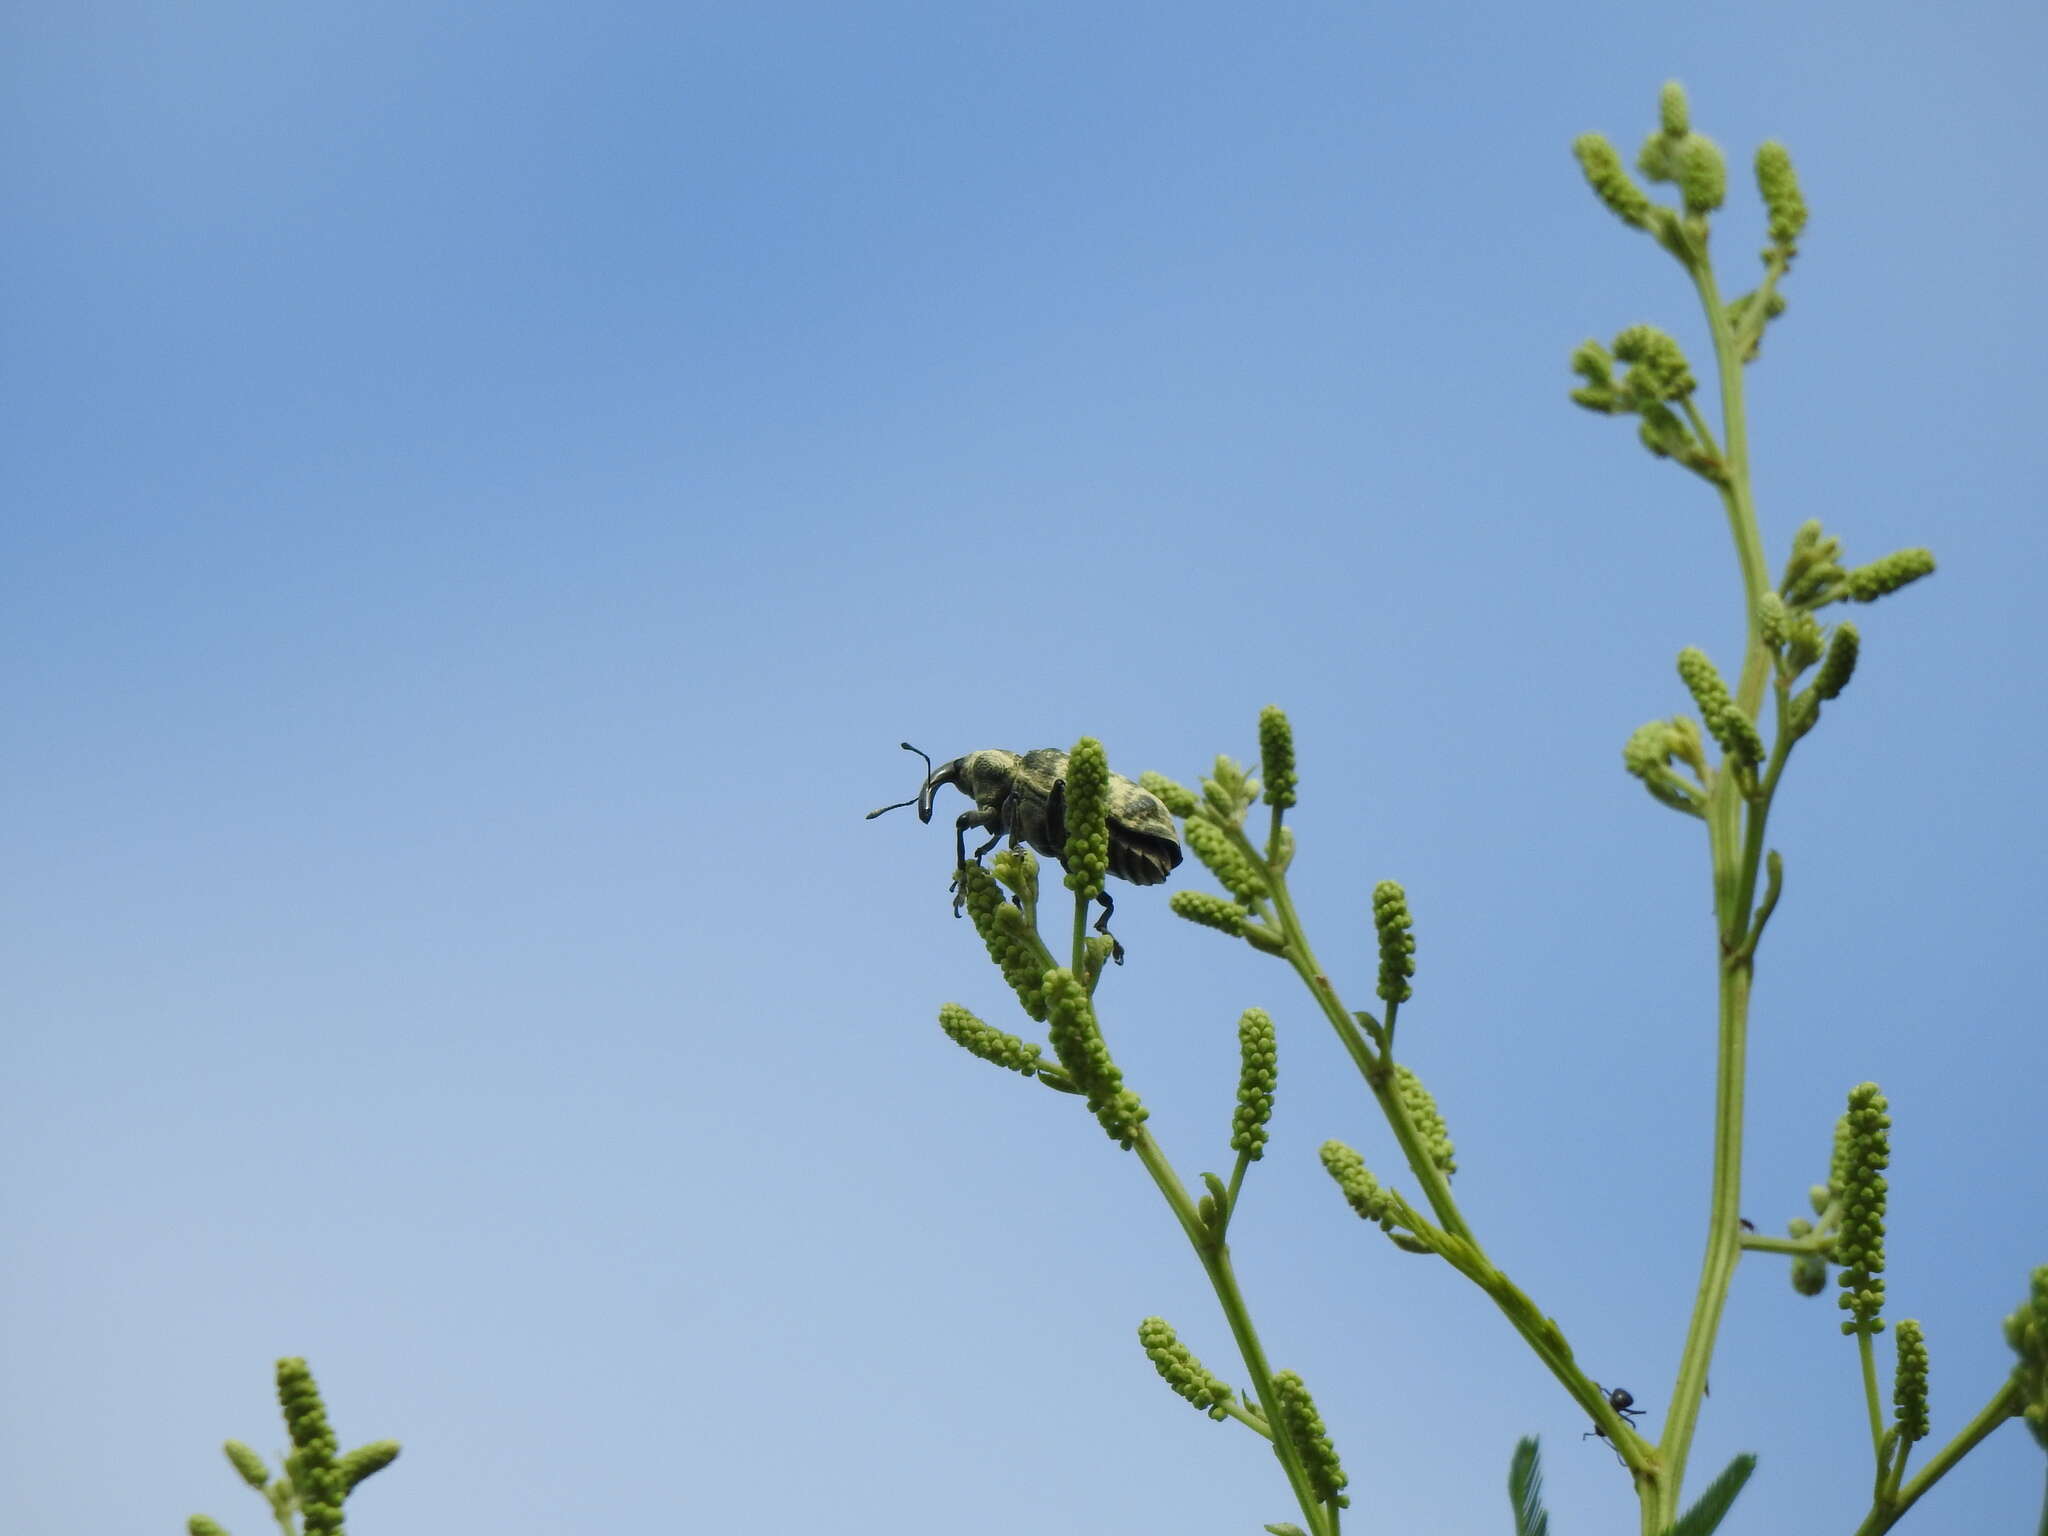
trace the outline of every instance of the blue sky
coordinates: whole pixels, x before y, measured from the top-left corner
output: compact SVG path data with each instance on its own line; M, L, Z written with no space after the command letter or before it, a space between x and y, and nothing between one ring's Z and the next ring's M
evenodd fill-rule
M2048 1250L2038 975L2048 835L2025 778L2046 748L2037 664L2044 406L2039 6L1403 7L79 4L5 18L4 459L0 1199L15 1248L0 1278L0 1527L166 1533L205 1509L245 1536L263 1513L217 1455L226 1435L274 1448L271 1361L310 1356L345 1441L397 1436L406 1456L350 1506L360 1532L797 1528L853 1532L1246 1531L1290 1513L1266 1454L1167 1395L1134 1342L1151 1312L1234 1377L1204 1283L1139 1169L1065 1101L967 1059L932 1024L948 998L1003 1019L1002 984L946 903L946 830L861 813L916 789L904 737L939 755L1103 737L1117 766L1195 779L1215 752L1251 753L1260 705L1290 709L1303 761L1295 888L1321 955L1359 1007L1370 999L1370 885L1407 884L1422 948L1403 1036L1460 1146L1459 1194L1493 1256L1563 1322L1582 1360L1661 1418L1703 1241L1714 1005L1703 844L1620 772L1627 732L1683 702L1670 658L1691 643L1732 664L1741 631L1732 555L1709 493L1565 399L1570 348L1650 319L1706 353L1682 274L1584 192L1567 146L1597 128L1632 152L1672 75L1738 170L1717 248L1728 284L1747 286L1762 225L1742 166L1765 136L1791 146L1814 217L1751 386L1758 496L1774 561L1802 519L1822 515L1858 559L1928 543L1939 576L1865 614L1863 670L1793 763L1774 829L1789 881L1759 966L1744 1210L1770 1231L1801 1210L1847 1087L1874 1077L1894 1103L1891 1312L1927 1325L1938 1437L1957 1429L2009 1367L1997 1327ZM1312 1155L1333 1134L1391 1173L1397 1159L1290 977L1128 892L1118 911L1131 958L1101 999L1113 1045L1185 1171L1224 1166L1238 1011L1265 1005L1282 1028L1277 1132L1235 1228L1236 1256L1274 1358L1307 1374L1353 1479L1349 1529L1502 1532L1512 1442L1539 1433L1560 1531L1621 1530L1634 1518L1622 1474L1476 1293L1349 1218ZM1737 1278L1694 1467L1762 1454L1730 1532L1849 1529L1868 1479L1854 1353L1834 1317L1754 1258ZM1904 1529L2018 1529L2037 1517L2043 1459L2015 1425L1977 1452Z

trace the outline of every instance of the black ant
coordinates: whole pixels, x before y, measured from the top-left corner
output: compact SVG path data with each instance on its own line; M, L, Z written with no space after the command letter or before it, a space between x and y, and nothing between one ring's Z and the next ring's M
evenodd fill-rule
M1614 1412L1633 1428L1645 1410L1634 1407L1634 1398L1626 1388L1619 1387L1612 1389L1601 1389ZM1582 1434L1582 1439L1594 1437L1607 1438L1604 1428L1596 1423L1593 1429Z

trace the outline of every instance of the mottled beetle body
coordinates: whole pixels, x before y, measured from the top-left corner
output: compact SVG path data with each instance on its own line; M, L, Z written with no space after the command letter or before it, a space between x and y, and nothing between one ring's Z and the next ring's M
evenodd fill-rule
M1064 864L1066 835L1064 795L1068 752L1046 747L1022 754L994 748L971 752L934 768L926 756L927 774L917 798L869 812L869 818L915 803L921 822L931 822L937 790L950 783L974 801L974 807L956 819L956 864L963 870L970 859L965 840L969 829L985 829L992 835L971 854L976 862L1007 836L1013 847L1020 842ZM1162 883L1181 861L1182 852L1173 818L1162 801L1126 777L1109 774L1107 821L1110 874L1137 885ZM1095 928L1104 932L1114 904L1106 891L1098 896L1104 910ZM904 750L925 754L904 742Z

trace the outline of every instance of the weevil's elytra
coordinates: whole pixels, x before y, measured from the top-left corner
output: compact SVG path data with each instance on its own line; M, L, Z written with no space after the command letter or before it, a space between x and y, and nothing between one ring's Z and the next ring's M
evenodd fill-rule
M1065 865L1064 793L1068 753L1047 747L1020 754L996 748L971 752L933 769L928 756L906 742L902 747L926 759L927 775L917 797L869 812L869 818L915 803L921 822L930 823L936 790L950 783L975 802L956 819L956 867L964 871L969 859L965 836L973 828L992 834L971 855L977 862L1007 836L1013 848L1020 842ZM1111 772L1108 798L1109 874L1136 885L1162 883L1183 858L1173 818L1161 801L1130 779ZM1106 890L1097 897L1104 908L1095 930L1105 933L1114 903Z

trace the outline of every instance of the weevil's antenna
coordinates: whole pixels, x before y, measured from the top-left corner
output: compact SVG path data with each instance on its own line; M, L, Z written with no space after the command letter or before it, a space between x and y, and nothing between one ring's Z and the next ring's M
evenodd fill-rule
M923 819L929 820L929 811L925 808L932 769L931 759L927 755L907 742L901 742L901 749L915 753L925 760L926 771L925 784L921 787L919 795L905 801L882 807L868 813L864 819L872 819L891 810L918 804Z

